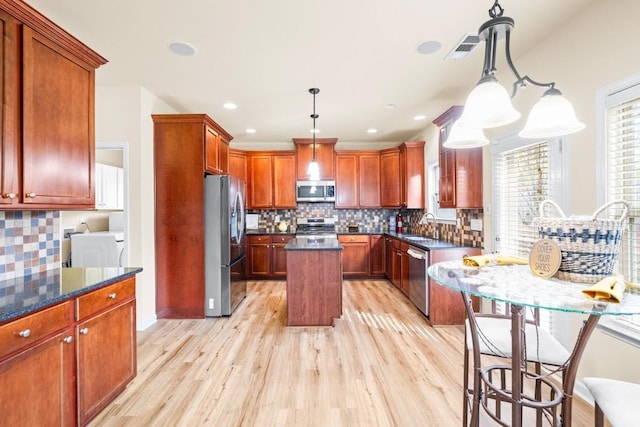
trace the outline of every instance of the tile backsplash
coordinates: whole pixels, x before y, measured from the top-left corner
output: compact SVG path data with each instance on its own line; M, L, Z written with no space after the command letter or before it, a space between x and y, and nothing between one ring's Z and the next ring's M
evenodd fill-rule
M28 275L53 269L60 268L60 211L0 211L0 281Z

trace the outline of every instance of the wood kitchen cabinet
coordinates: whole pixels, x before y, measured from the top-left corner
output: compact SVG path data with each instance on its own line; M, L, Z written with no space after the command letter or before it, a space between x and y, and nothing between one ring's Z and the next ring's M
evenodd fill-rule
M393 243L394 239L388 236L384 236L384 272L387 279L391 280L393 275L393 256L394 258Z
M224 133L205 123L205 172L212 174L229 174L229 143L231 138L225 131Z
M338 238L343 247L342 255L343 273L345 277L364 277L369 276L370 266L370 244L368 235L339 235Z
M278 278L285 277L287 272L286 267L286 253L283 249L289 241L294 236L290 235L248 235L247 252L247 276L253 278Z
M0 70L0 86L4 108L1 122L0 187L0 209L92 209L95 205L94 171L95 151L95 69L108 61L24 3L1 0L0 5L0 30L3 36L0 45L0 59L3 65Z
M336 200L335 204L336 208L380 208L380 155L379 151L340 151L336 153Z
M207 138L212 128L220 137L231 141L231 136L206 114L168 114L164 115L152 115L154 127L155 230L156 280L156 311L158 318L204 318L205 249L204 228L204 175L207 168L206 150Z
M482 179L483 170L482 165L482 147L462 149L450 149L443 146L448 136L451 127L462 113L462 106L453 106L432 122L440 128L439 139L439 208L483 208Z
M335 146L337 142L337 138L316 138L316 161L318 162L321 180L335 180L334 162L335 154ZM313 157L313 138L292 138L296 147L297 163L297 180L308 180L307 168Z
M369 235L370 243L370 276L377 277L384 277L385 273L385 237L382 235Z
M229 152L229 174L240 179L241 181L246 182L247 180L247 165L246 152L240 150L230 149ZM245 204L248 202L245 200Z
M424 209L425 186L424 141L408 141L395 148L380 151L381 179L381 206L395 208Z
M247 183L248 201L247 205L249 209L296 208L297 204L295 191L296 181L296 162L295 151L274 151L272 152L248 152L247 157L247 172L248 176Z
M76 413L74 370L75 356L74 335L71 326L73 319L73 304L68 301L4 325L0 327L0 405L3 424L8 426L29 425L54 425L63 426L75 424L75 411Z
M116 397L137 374L136 359L135 294L135 279L131 278L82 296L77 299L77 358L77 379L79 424L84 425L94 417Z

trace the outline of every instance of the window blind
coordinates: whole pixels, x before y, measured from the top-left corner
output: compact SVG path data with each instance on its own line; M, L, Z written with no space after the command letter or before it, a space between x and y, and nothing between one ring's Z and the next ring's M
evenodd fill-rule
M640 162L640 86L634 86L611 95L606 99L606 172L607 202L622 199L629 203L630 207L628 224L618 257L617 270L629 281L637 283L640 281L640 170L638 166ZM623 317L612 319L622 327L640 332L640 315ZM617 217L621 212L612 212Z

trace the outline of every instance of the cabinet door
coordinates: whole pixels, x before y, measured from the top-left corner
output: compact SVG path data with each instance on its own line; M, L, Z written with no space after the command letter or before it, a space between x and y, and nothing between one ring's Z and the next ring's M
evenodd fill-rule
M2 424L8 426L66 426L75 425L75 408L74 355L73 332L69 330L58 334L40 344L22 352L0 364L0 412L2 416Z
M402 255L400 249L393 247L393 254L391 262L392 263L391 270L391 280L394 285L399 289L401 289L402 281L401 263Z
M403 293L408 296L409 294L409 285L410 281L409 270L409 257L408 252L409 245L405 243L401 243L400 260L400 276L400 288Z
M380 208L380 158L379 154L364 154L359 156L359 163L358 167L359 173L359 206L363 208Z
M95 173L96 179L96 209L122 209L119 201L122 199L121 195L124 189L119 187L124 185L120 179L122 168L104 164L96 163Z
M330 142L326 139L316 138L316 161L318 162L320 174L320 179L335 180L334 161L335 154L334 149L337 139L330 139ZM296 145L297 165L297 180L308 180L307 168L313 157L313 146L310 139L293 139Z
M38 33L23 25L23 105L22 109L23 129L23 203L28 204L61 204L94 207L94 159L95 153L94 104L94 79L95 69Z
M342 208L358 208L358 182L357 155L353 154L336 154L336 197L335 206Z
M274 155L273 158L273 207L278 208L296 208L297 204L296 199L296 161L294 153L289 155Z
M401 207L400 192L400 155L399 151L395 150L392 152L386 152L381 154L381 180L380 184L381 204L384 207Z
M240 179L245 182L247 181L247 156L242 152L230 150L229 155L229 174Z
M229 169L229 141L222 137L222 134L219 139L218 154L218 167L221 174L230 174Z
M2 36L0 40L0 59L4 65L0 69L0 98L3 102L4 114L0 114L0 205L8 205L16 203L21 199L18 179L19 175L19 139L18 126L20 114L19 93L19 77L18 73L19 61L17 50L18 36L17 24L16 20L0 10L0 31Z
M271 208L273 199L272 194L272 184L273 180L272 169L272 156L268 155L250 155L248 159L249 163L249 174L248 187L249 199L248 208Z
M373 276L384 276L385 272L385 240L384 236L380 235L369 235L370 241L370 259L371 263L370 270L370 274Z
M286 263L286 252L284 248L288 242L292 238L288 236L272 236L272 248L271 246L272 254L272 268L271 272L273 277L285 277L287 272Z
M251 243L247 245L247 274L249 277L264 278L270 276L271 255L269 239L269 236L264 236L266 242L262 243Z
M393 239L389 237L384 237L384 243L385 247L384 252L385 259L384 264L384 270L385 276L389 279L391 279L393 274L393 259L394 255L393 246Z
M214 174L220 174L221 172L219 166L219 134L213 129L208 126L205 126L205 163L204 167L205 171Z
M346 276L368 276L369 274L370 257L369 240L369 236L364 235L339 235L339 240L343 247L342 259L343 267L343 274Z
M77 348L78 360L77 367L79 424L84 425L102 410L115 396L121 392L136 375L136 340L135 317L135 301L130 301L94 317L77 325Z
M455 201L456 197L455 192L456 191L455 158L456 154L454 150L443 148L439 157L439 171L440 175L439 180L439 204L441 208L454 208L456 204Z

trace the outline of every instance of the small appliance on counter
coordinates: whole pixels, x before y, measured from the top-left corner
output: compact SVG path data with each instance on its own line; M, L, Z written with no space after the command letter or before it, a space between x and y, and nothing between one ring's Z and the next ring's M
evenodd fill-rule
M259 219L260 215L258 214L246 214L245 225L247 230L258 230L259 228Z
M352 223L348 225L348 232L358 232L359 230L359 224L355 223Z

